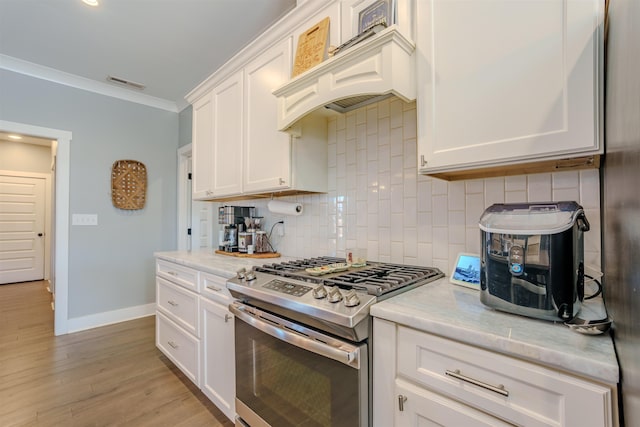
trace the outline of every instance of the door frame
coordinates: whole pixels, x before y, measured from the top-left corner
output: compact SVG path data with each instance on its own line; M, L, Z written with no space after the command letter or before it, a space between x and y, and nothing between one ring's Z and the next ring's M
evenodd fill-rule
M189 220L188 216L189 212L188 206L193 202L190 194L189 194L187 174L189 170L189 165L192 161L192 144L190 143L178 149L177 185L177 217L178 221L177 228L177 250L191 250L191 243L184 231L188 228Z
M52 219L52 199L51 174L24 171L0 170L0 175L24 178L44 179L45 191L45 207L44 230L44 271L43 269L44 280L46 281L51 279L51 271L52 267L51 263L52 245L51 237L52 227L51 221Z
M52 277L54 281L55 302L54 309L54 335L68 334L68 305L69 227L69 202L70 146L72 138L72 132L68 131L31 125L22 123L0 120L0 130L9 132L34 136L52 140L52 153L55 159L53 175L55 184L54 197L55 202L54 219L52 226L55 240L53 247L54 264Z

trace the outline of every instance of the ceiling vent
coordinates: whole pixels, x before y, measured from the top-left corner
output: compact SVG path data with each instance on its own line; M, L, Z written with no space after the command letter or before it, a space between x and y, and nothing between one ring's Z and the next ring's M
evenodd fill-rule
M111 76L107 76L106 80L109 82L135 89L140 90L144 90L146 86L142 84L130 81L117 77Z

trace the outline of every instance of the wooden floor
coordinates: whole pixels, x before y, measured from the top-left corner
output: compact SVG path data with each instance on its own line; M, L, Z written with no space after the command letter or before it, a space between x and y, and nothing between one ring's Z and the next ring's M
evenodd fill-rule
M234 425L155 347L155 320L153 316L58 337L53 336L53 314L45 282L29 282L20 284L0 285L0 426L230 426Z

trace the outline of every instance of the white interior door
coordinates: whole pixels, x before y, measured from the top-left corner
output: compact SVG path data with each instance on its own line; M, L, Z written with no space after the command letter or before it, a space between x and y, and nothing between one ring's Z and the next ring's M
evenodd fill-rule
M192 250L212 248L212 202L193 201L192 210Z
M178 151L178 229L178 250L195 250L211 248L213 240L213 218L214 204L211 202L205 202L192 199L193 189L192 172L193 168L192 143L182 147Z
M44 240L46 200L45 195L45 179L37 178L0 175L0 284L23 282L44 279Z

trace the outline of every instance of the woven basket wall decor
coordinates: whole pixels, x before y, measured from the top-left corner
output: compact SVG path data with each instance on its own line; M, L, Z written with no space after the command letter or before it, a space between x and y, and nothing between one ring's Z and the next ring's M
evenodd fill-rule
M118 160L112 165L111 182L112 203L117 208L125 210L136 210L144 208L146 196L147 178L146 166L140 162L132 160Z

